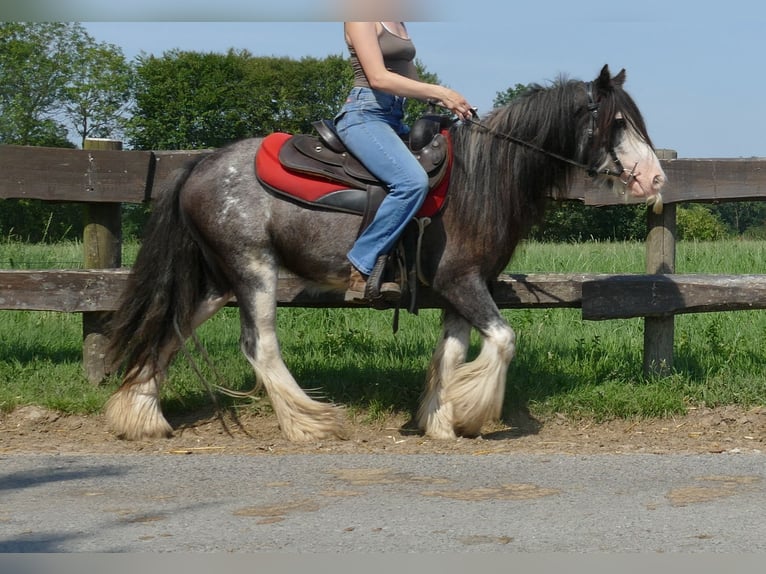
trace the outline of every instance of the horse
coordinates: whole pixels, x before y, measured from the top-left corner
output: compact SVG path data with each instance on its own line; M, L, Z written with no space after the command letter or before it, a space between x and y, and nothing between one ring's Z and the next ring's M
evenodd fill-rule
M508 367L516 351L516 333L500 313L487 285L507 267L517 245L543 216L548 199L569 188L575 176L585 170L595 185L604 185L662 208L661 190L666 179L637 104L624 89L625 69L613 76L606 64L592 82L562 76L546 85L532 84L522 95L491 111L482 120L458 121L445 128L452 161L445 201L419 237L420 279L444 300L440 337L426 371L426 380L415 418L422 434L437 439L479 436L484 424L501 416ZM122 368L122 383L105 404L107 422L118 437L129 440L169 437L174 432L161 410L159 395L171 362L200 325L235 298L240 310L240 349L254 370L258 386L266 391L284 438L294 442L344 437L344 407L310 397L298 384L282 358L276 332L278 272L284 269L302 280L307 289L346 291L351 266L345 256L356 238L361 217L356 213L315 208L278 196L260 182L252 163L264 138L250 138L231 143L182 168L154 205L129 281L111 325L110 346L112 361ZM467 362L470 334L476 329L481 345L477 355Z

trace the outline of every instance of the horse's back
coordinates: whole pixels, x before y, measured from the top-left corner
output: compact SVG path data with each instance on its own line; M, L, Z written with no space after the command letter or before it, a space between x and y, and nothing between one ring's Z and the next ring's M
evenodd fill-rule
M255 257L277 261L279 265L312 281L338 283L335 277L349 273L346 255L356 237L361 220L359 216L317 209L295 203L272 193L261 185L255 173L255 156L264 138L252 138L235 142L210 154L197 164L180 193L180 208L202 242L220 258L235 266L245 265Z

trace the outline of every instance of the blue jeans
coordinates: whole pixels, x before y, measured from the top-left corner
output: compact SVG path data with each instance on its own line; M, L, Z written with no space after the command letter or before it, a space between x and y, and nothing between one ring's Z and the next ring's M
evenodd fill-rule
M343 107L335 119L336 131L348 150L374 175L387 186L388 192L373 220L358 238L347 256L353 265L366 275L370 274L379 256L392 250L401 234L420 208L428 192L428 176L423 168L407 147L402 138L410 130L403 122L403 98L368 88L355 87L351 91Z

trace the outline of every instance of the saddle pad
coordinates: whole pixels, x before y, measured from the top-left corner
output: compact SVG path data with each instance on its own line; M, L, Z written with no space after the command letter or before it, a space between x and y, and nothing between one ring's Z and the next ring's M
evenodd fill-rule
M293 136L287 133L277 132L264 138L255 157L255 167L258 178L267 186L273 190L290 196L304 203L314 204L325 209L329 207L319 201L329 194L345 191L348 186L313 175L308 175L288 170L279 162L279 154L281 147ZM439 184L430 191L416 217L432 217L440 211L445 201L449 182L452 163L451 144L447 136L448 144L450 148L447 155L448 167L445 175Z
M268 136L263 140L255 158L256 173L261 180L270 187L305 202L314 203L326 194L346 189L346 186L318 177L312 177L285 169L279 161L279 152L284 143L292 137L289 133L276 132Z

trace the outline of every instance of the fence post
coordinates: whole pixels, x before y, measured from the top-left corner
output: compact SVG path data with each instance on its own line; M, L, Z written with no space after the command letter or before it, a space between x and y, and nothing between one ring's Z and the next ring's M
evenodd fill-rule
M676 203L665 204L662 214L656 214L649 208L647 220L648 230L646 244L646 274L675 274L676 258ZM643 371L645 376L664 376L671 372L673 364L674 340L674 316L665 317L644 317L644 354ZM670 150L657 150L658 159L677 159L677 152Z
M116 268L121 267L121 230L120 203L85 203L83 243L84 251L84 265L85 269ZM104 329L111 313L105 312L85 312L82 317L83 331L83 363L86 377L92 384L99 384L110 372L110 366L106 364L106 356L107 338ZM86 139L83 146L84 150L122 150L122 142L108 139Z

